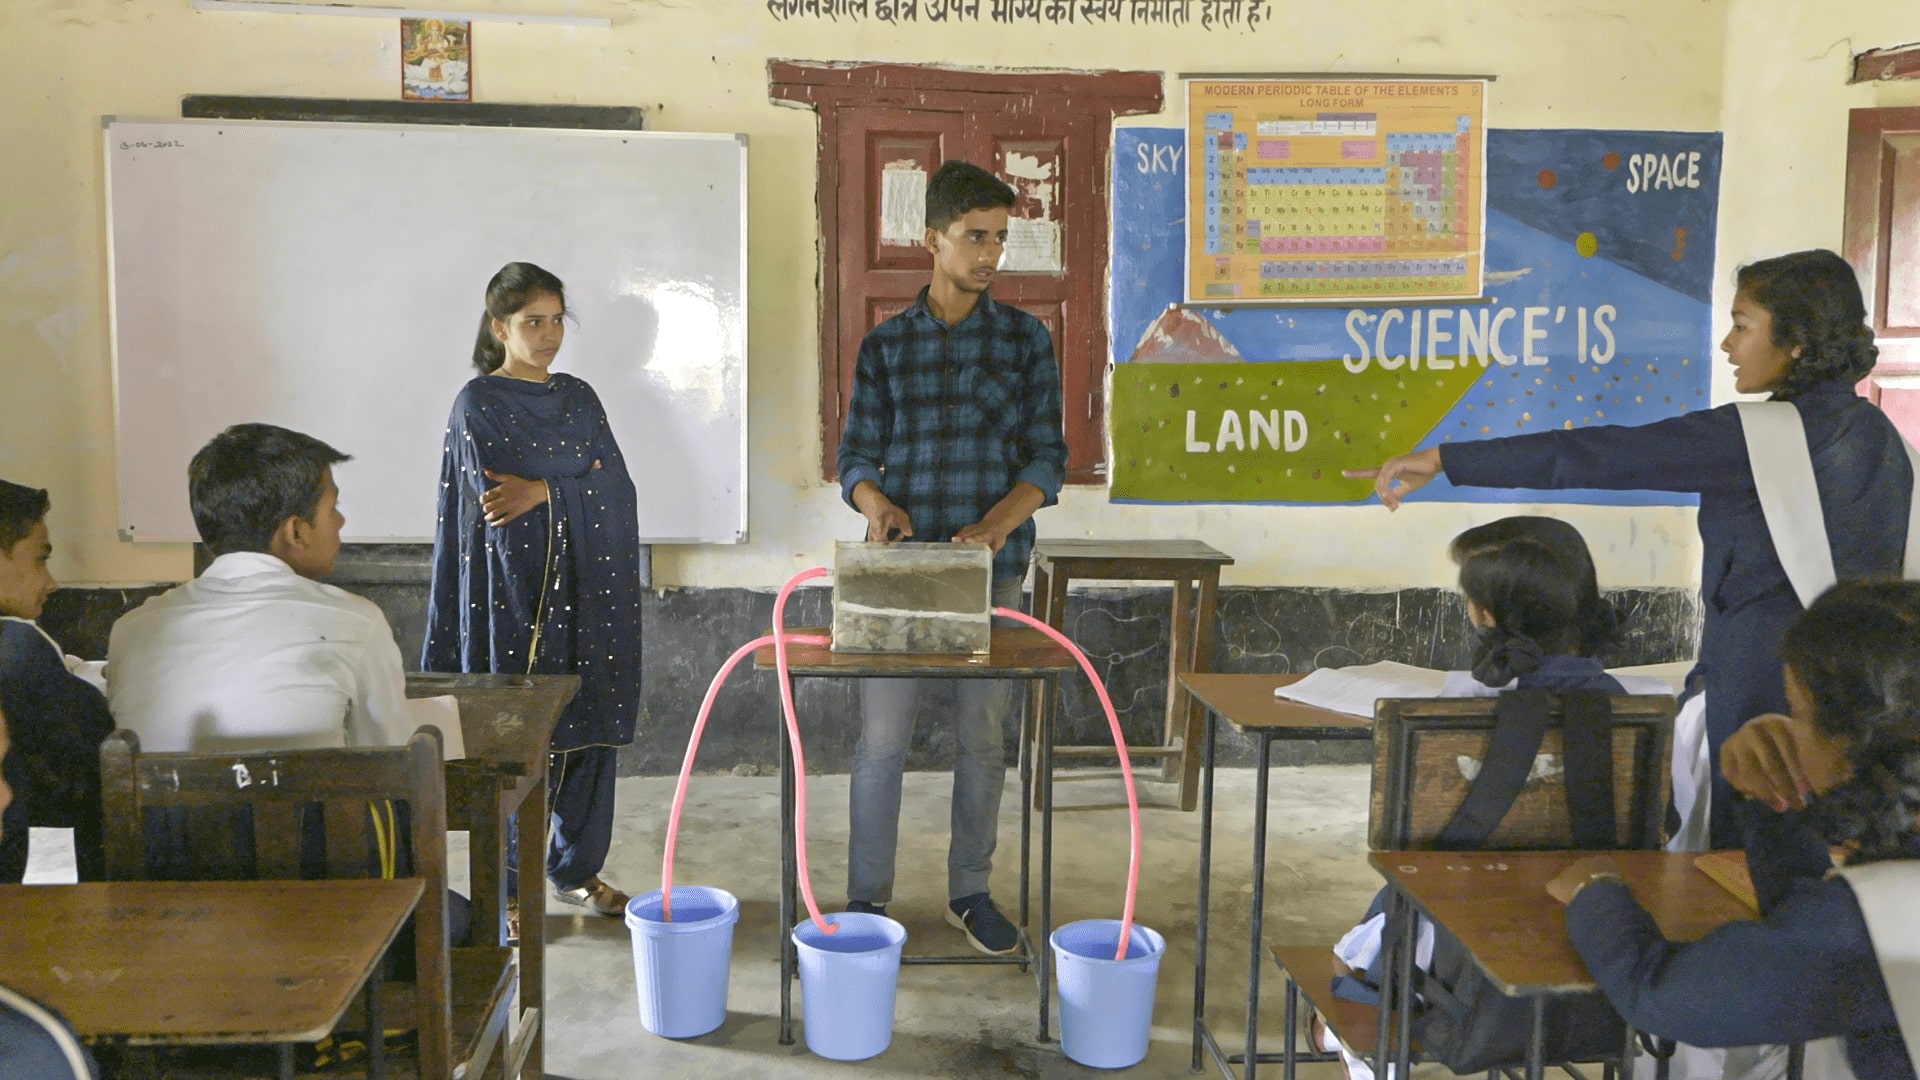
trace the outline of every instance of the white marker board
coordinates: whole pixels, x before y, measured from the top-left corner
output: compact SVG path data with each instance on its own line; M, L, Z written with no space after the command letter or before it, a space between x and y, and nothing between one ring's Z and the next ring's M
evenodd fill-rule
M350 541L431 539L442 442L451 402L467 378L487 280L506 261L534 261L563 279L575 318L555 367L586 379L600 393L638 489L641 538L653 542L742 542L746 531L746 148L744 136L401 125L107 118L105 134L120 526L133 540L193 541L185 468L198 447L231 423L268 422L307 432L355 456L336 470Z

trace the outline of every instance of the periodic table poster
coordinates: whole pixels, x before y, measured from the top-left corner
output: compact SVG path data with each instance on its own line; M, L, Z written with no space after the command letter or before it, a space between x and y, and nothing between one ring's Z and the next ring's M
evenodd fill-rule
M1187 303L1331 302L1477 298L1482 289L1485 171L1484 80L1193 79L1188 81Z
M1341 476L1406 451L1497 436L1658 421L1709 406L1720 150L1719 133L1575 129L1487 130L1485 299L1295 304L1184 304L1187 130L1129 125L1115 130L1113 149L1109 330L1112 363L1108 386L1109 490L1112 500L1157 503L1330 504L1371 500L1373 483ZM1442 476L1412 496L1423 501L1687 505L1694 495L1647 491L1532 491L1455 487Z

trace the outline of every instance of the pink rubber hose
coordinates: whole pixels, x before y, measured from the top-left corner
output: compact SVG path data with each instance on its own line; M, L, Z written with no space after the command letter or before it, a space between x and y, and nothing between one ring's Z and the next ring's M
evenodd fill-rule
M1133 922L1141 852L1141 827L1134 778L1120 725L1108 692L1084 653L1070 640L1056 629L1020 611L996 607L993 614L1009 618L1037 629L1069 651L1089 678L1106 715L1118 757L1126 789L1130 829L1130 855L1126 890L1115 960L1125 960Z
M692 731L671 807L662 868L663 918L671 922L672 868L680 816L697 749L718 690L734 667L751 652L771 642L775 646L776 670L795 777L795 818L796 862L799 885L810 918L822 934L835 934L839 924L825 921L812 893L806 853L805 813L806 808L804 756L798 729L787 655L788 644L829 645L830 639L816 635L787 634L783 625L785 602L798 583L831 573L825 567L806 570L789 579L776 598L773 615L773 632L743 645L730 656L711 682ZM1134 776L1117 715L1106 688L1084 653L1060 631L1022 612L1006 608L995 608L993 613L1033 627L1068 650L1088 677L1106 716L1120 764L1128 802L1130 851L1127 883L1115 959L1125 960L1134 918L1141 850L1140 820Z
M678 827L692 769L705 726L721 686L737 664L756 649L775 641L774 635L768 634L743 645L728 658L711 682L694 724L671 806L666 836L661 880L663 921L672 921L671 906L672 879ZM791 635L788 640L799 644L820 645L831 644L828 637L816 635Z
M776 658L776 672L791 751L796 796L794 814L796 864L799 888L810 918L819 932L828 935L837 933L839 923L828 923L823 917L813 895L810 883L805 827L806 811L806 775L793 695L787 652L789 638L784 625L784 608L789 595L800 582L829 575L830 571L823 566L799 572L788 580L776 597L772 615L772 625Z

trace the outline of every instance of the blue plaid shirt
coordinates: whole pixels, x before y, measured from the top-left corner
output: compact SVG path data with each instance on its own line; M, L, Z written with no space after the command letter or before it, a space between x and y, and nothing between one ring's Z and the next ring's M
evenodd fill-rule
M864 337L858 355L847 421L837 456L843 496L851 506L853 489L863 480L875 481L889 500L908 512L916 542L947 542L962 528L977 523L1021 480L1034 485L1053 506L1065 477L1067 449L1063 431L1061 383L1049 333L1039 320L1011 305L999 304L983 293L968 316L950 328L930 311L925 287L911 307L879 324ZM1024 577L1037 529L1031 519L1014 529L993 561L995 581Z

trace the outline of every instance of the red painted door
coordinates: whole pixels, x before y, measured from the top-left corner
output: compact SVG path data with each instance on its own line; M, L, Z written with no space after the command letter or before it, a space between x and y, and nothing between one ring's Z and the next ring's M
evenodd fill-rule
M831 271L837 273L837 362L839 370L836 422L831 425L829 457L843 429L860 342L868 330L912 304L931 276L931 257L924 247L924 197L927 177L945 160L964 154L965 113L957 111L853 107L834 109L839 155L837 185L838 259Z
M812 106L821 118L818 202L821 225L821 408L822 476L831 479L860 340L873 325L910 303L931 274L929 257L905 238L917 186L943 159L963 158L993 169L1018 190L1012 250L993 295L1036 314L1051 330L1062 375L1070 483L1098 483L1104 471L1102 390L1107 349L1104 309L1107 254L1107 161L1113 117L1160 111L1162 76L1152 72L985 72L905 65L845 65L774 61L769 68L773 99Z
M1862 392L1885 410L1909 441L1920 445L1920 108L1852 110L1850 121L1844 252L1859 275L1880 355L1875 372L1862 384Z

